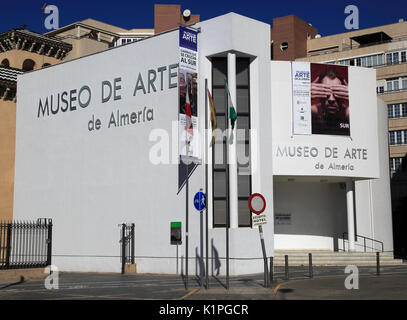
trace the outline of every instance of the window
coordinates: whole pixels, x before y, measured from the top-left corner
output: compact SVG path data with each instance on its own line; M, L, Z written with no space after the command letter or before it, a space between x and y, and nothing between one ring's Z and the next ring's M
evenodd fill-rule
M401 52L401 61L402 63L406 62L406 51L402 51L404 52Z
M399 104L395 104L393 105L394 111L394 118L399 118L400 116L400 106Z
M402 136L402 132L401 130L397 130L396 133L396 144L403 144Z
M282 42L280 46L280 48L283 52L284 51L288 49L288 42Z
M384 93L384 86L380 86L378 87L377 88L377 93Z
M390 131L389 134L389 145L395 145L395 133L394 131Z
M34 70L35 63L34 61L30 59L25 59L23 63L22 68L24 71L29 71Z
M394 105L390 104L388 106L388 118L390 119L394 117L393 114L393 106Z
M392 145L396 145L407 144L407 130L396 130L394 131L389 131L389 144Z
M403 77L401 78L402 84L402 89L407 89L407 77Z
M250 62L248 58L236 58L236 101L235 102L238 115L238 120L235 127L236 133L236 150L238 170L238 221L239 227L251 227L251 214L247 204L251 191L250 147L250 140L249 136L250 128L250 93L249 78ZM227 77L227 58L212 58L212 89L218 127L216 134L216 141L213 147L212 156L213 170L212 174L213 184L213 223L214 227L226 227L226 198L227 194L226 177L226 145L224 140L225 118L225 80Z
M402 168L402 158L398 157L394 158L390 158L390 170L393 172L400 171Z
M10 66L9 61L8 59L3 59L1 63L1 66L9 67Z
M394 53L393 54L393 64L398 64L399 62L399 54L400 53L396 52Z
M403 117L407 117L407 103L403 103L402 106L402 115Z
M391 65L392 63L392 55L393 54L390 53L386 54L386 61L387 65Z
M378 60L378 65L383 65L383 54L379 54L378 56L377 54Z
M392 78L390 79L386 79L387 89L387 91L394 91L399 90L399 78Z

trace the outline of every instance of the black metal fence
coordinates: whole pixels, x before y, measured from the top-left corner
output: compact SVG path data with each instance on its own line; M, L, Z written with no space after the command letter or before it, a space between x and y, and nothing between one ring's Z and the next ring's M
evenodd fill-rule
M135 262L135 224L133 223L131 224L122 224L121 227L121 241L120 239L121 247L121 252L122 270L123 275L125 272L125 265L128 264L134 264Z
M35 222L24 222L20 221L8 222L0 222L0 269L38 268L51 265L52 231L52 219L39 219Z

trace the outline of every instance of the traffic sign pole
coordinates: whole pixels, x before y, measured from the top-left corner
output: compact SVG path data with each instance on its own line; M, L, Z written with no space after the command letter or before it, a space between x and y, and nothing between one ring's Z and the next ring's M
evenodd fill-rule
M265 199L261 194L257 193L250 195L249 201L249 205L250 211L257 215L259 215L265 211L266 205ZM265 287L269 287L268 274L268 268L267 257L264 239L264 235L262 227L262 225L258 226L262 250L264 262L264 285ZM259 208L253 206L253 200L255 200L259 199L263 202L262 203L261 207Z

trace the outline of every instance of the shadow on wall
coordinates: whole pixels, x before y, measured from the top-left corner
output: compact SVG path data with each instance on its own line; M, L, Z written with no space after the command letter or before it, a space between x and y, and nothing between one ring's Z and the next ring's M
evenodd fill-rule
M211 241L212 255L211 264L212 272L212 276L219 276L220 272L221 265L221 261L219 257L219 253L215 246L214 245L214 241L212 237Z
M391 180L391 188L392 210L394 253L395 257L400 258L407 259L407 236L406 234L407 226L407 155L406 154L401 160L401 165L396 172L392 175Z
M338 240L342 238L343 231L347 231L346 187L339 183L295 182L274 182L274 214L275 234L296 235L320 236L333 238L333 246L334 250L338 251ZM279 217L286 217L280 221Z

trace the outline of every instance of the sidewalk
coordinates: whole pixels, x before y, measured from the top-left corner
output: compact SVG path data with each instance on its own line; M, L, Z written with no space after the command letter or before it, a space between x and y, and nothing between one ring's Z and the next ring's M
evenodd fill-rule
M58 289L49 290L45 288L44 280L31 280L21 283L0 283L0 300L165 300L291 300L304 299L308 300L339 299L353 300L366 299L407 299L407 266L399 266L397 267L382 267L380 276L375 276L375 268L359 268L359 290L346 290L344 283L347 276L342 268L314 268L314 278L310 279L306 269L290 269L290 280L284 280L285 272L276 268L274 275L275 279L271 288L265 288L262 274L235 277L231 277L229 291L225 287L226 281L224 277L220 278L210 277L209 289L200 286L198 279L195 275L189 277L187 290L182 276L141 274L130 275L91 273L59 273Z

